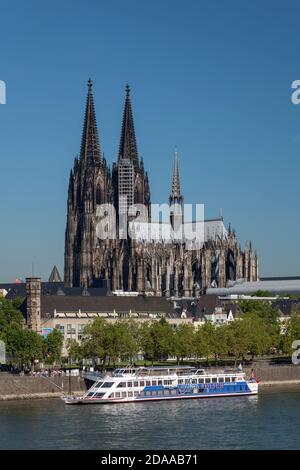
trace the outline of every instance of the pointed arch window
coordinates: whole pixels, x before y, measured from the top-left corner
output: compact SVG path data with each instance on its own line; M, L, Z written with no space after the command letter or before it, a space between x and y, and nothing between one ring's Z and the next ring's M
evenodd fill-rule
M101 188L98 186L96 189L96 204L101 204Z

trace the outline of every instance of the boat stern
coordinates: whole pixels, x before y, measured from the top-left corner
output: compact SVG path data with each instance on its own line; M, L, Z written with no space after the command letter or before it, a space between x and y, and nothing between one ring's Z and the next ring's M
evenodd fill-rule
M256 380L252 380L248 382L248 386L250 390L251 393L254 394L258 394L258 382Z

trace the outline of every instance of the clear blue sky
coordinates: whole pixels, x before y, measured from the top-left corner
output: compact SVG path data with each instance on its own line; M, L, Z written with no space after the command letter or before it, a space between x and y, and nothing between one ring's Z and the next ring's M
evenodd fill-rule
M7 87L7 105L0 105L0 185L1 207L0 248L0 283L31 274L32 260L37 274L46 279L55 263L62 273L68 176L75 155L79 152L87 79L93 78L96 109L102 149L110 163L116 158L119 142L125 83L130 82L139 152L149 172L153 203L166 201L170 188L174 145L179 148L181 183L186 202L204 202L207 217L214 217L223 209L225 221L233 225L242 244L250 238L259 253L261 275L300 275L299 235L300 231L299 197L300 107L291 104L291 82L300 78L300 6L298 1L237 0L217 1L174 0L128 1L65 0L48 2L36 0L20 1L1 2L0 49L0 80L5 80Z

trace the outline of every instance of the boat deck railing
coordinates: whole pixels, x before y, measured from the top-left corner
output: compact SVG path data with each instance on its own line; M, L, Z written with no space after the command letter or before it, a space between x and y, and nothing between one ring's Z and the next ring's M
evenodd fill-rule
M185 376L195 376L208 377L221 375L227 377L234 376L239 377L243 377L246 375L244 371L238 370L210 370L198 369L191 367L177 367L156 367L150 368L142 367L134 369L117 369L112 372L106 372L105 374L98 372L82 372L82 378L94 381L98 381L107 377L120 377L124 378L149 377L172 376L173 378Z

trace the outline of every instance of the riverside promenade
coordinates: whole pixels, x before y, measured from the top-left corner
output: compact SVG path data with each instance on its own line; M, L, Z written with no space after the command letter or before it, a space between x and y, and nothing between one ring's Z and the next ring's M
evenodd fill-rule
M86 390L84 379L79 376L72 376L70 381L68 376L60 377L53 377L29 376L21 376L4 372L0 373L0 400L28 399L41 398L55 398L63 396L63 394L68 394L71 381L71 388L72 394L79 394Z
M0 375L0 400L30 399L39 398L55 398L60 397L64 394L68 394L70 384L69 377L54 377L46 378L39 376L21 376L3 372ZM256 376L261 387L287 384L300 384L300 366L288 364L280 365L271 365L259 362L253 363L252 367L246 367L243 369L250 377L251 369L255 370ZM71 377L71 388L72 394L80 394L87 390L84 379L78 375Z

